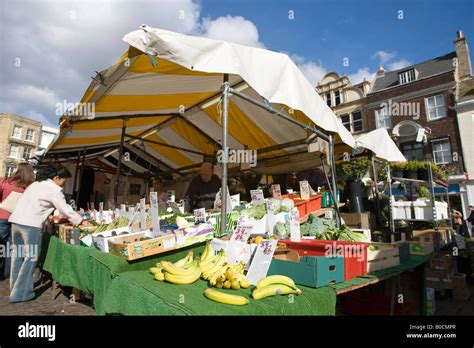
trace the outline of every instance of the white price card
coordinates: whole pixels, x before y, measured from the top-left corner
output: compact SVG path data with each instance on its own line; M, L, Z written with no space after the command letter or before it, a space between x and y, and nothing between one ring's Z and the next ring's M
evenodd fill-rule
M231 206L233 210L235 207L240 205L240 194L238 194L230 196Z
M195 223L204 223L206 220L206 213L205 208L198 208L200 209L195 209L194 212L195 219Z
M146 200L147 199L143 198L141 199L140 200L140 228L142 231L146 230Z
M153 229L151 230L155 233L159 233L160 231L160 226L158 212L158 197L157 192L151 192L150 195L150 214L151 216Z
M309 182L307 181L300 181L299 183L300 187L300 191L301 199L309 200L310 198L310 189Z
M297 208L292 208L290 212L289 220L290 224L290 240L294 242L300 242L301 240L301 235L299 219L299 212Z
M267 212L266 217L266 232L271 236L273 235L274 227L276 222L275 221L275 217L273 204L271 200L267 200L266 203Z
M333 219L334 215L332 210L328 210L330 211L326 211L325 214L325 218L328 219Z
M255 285L262 279L266 277L269 268L276 248L277 242L276 240L262 240L258 245L254 256L248 271L247 277L251 285Z
M281 189L279 184L274 184L271 186L271 190L273 198L280 199L281 199Z
M121 214L124 214L126 211L126 205L125 204L121 204L120 208L121 212Z
M253 228L253 224L247 216L243 215L241 215L238 219L235 230L234 231L230 239L230 241L237 241L241 242L246 243L252 232Z
M89 235L84 236L81 240L82 243L90 247L91 245L92 247L93 241L91 234L87 234Z
M259 189L255 190L250 190L251 198L253 204L263 204L265 201L264 197L263 190Z

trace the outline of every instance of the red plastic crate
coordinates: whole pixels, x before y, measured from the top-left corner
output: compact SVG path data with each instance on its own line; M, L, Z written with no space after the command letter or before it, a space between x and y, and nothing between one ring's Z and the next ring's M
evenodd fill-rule
M294 203L299 212L299 217L301 218L305 216L308 213L307 209L307 205L308 201L304 200L295 200Z
M307 204L307 213L310 213L318 210L321 209L322 199L322 195L312 195L310 198L310 199Z
M280 240L280 242L285 244L287 248L298 252L299 256L336 256L343 252L344 260L344 281L348 281L356 277L367 275L367 249L370 244L366 243L355 242L353 243L344 241L322 240L304 240L300 242L293 242L289 240ZM333 255L328 255L327 253L332 251ZM354 256L352 253L356 252Z
M301 197L297 194L284 194L286 195L281 195L282 200L283 199L288 198L293 199Z

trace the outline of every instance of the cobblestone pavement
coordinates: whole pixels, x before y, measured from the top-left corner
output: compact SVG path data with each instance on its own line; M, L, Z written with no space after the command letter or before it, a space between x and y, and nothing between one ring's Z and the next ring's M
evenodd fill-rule
M82 300L71 303L70 298L71 291L70 288L57 288L55 292L55 298L53 299L52 283L50 279L43 284L37 286L36 290L39 295L36 299L27 302L19 303L9 303L8 299L9 293L9 280L0 281L0 315L32 315L43 316L66 315L95 315L95 311L91 306L89 300Z

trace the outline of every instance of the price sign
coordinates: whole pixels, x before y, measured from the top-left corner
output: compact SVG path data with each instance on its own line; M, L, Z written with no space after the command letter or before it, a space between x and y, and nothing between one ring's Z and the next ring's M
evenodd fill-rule
M94 202L90 202L90 206L92 211L96 211L95 210Z
M297 208L293 208L290 212L289 220L290 224L290 240L294 242L300 242L301 240L301 236L299 218L299 212Z
M239 205L240 205L240 194L238 194L230 196L231 205L232 209Z
M270 235L268 236L272 236L273 234L275 223L275 218L274 209L272 201L268 200L266 202L267 209L266 220L266 232Z
M325 213L325 218L328 219L333 219L333 211L331 210L327 211Z
M252 190L250 191L252 203L255 204L263 204L265 201L264 197L263 190L259 189L255 190Z
M247 216L243 215L239 216L236 227L230 239L230 241L238 241L246 243L253 229L253 226L252 221L249 220Z
M249 279L250 284L255 285L262 279L266 277L269 268L276 248L277 242L276 240L262 240L258 245L253 259L246 277Z
M147 199L144 198L140 199L140 229L143 230L141 231L146 230L146 200Z
M279 184L273 184L271 187L272 196L277 199L281 199L281 189Z
M155 233L159 233L160 231L160 226L158 212L158 197L157 192L151 192L150 195L150 213L152 221L153 231Z
M300 191L301 197L302 199L309 200L310 198L310 187L308 181L300 181L299 183L300 187Z
M206 220L206 215L205 208L202 208L194 210L195 222L198 223L204 223Z

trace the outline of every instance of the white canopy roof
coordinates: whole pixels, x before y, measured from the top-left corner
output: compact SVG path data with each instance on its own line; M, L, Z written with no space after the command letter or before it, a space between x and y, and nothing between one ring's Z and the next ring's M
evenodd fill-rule
M356 137L356 147L360 147L368 149L372 151L378 158L386 160L390 162L406 162L406 159L392 139L385 128L380 128L367 133L366 133Z

